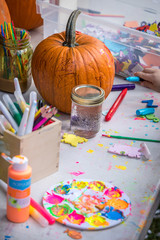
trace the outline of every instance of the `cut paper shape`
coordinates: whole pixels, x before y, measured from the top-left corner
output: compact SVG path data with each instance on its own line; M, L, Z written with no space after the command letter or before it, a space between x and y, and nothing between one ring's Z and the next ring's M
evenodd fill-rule
M153 105L153 100L142 100L142 103L147 103L147 107L150 107L155 108L159 106L157 105Z
M148 120L153 120L153 122L159 122L160 121L159 118L158 118L153 114L149 114L145 116Z
M131 203L129 198L123 191L109 183L90 179L71 179L56 184L46 191L43 197L43 206L57 221L66 226L81 229L91 230L109 228L117 225L125 220L130 215L131 209ZM56 197L56 201L46 201L51 195ZM57 196L64 200L61 202L54 204L54 202L57 202ZM67 188L67 192L63 190Z
M125 27L133 28L137 28L139 25L137 21L126 21L124 24Z
M143 155L147 160L150 159L151 155L151 154L146 144L145 143L141 143L140 146L140 148L130 146L126 145L116 144L112 145L108 150L108 152L115 153L119 155L126 156L133 158L137 158L140 159Z
M81 143L89 141L88 140L88 139L81 137L77 136L73 134L64 133L63 138L61 141L62 142L69 144L72 146L77 147L78 143Z

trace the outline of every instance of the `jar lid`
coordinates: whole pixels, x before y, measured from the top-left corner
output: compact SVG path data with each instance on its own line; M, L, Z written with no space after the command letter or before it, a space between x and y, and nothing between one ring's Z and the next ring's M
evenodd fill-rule
M85 84L76 86L72 89L71 98L72 100L78 104L83 105L94 105L99 104L103 102L105 98L105 93L103 89L97 86L88 84Z

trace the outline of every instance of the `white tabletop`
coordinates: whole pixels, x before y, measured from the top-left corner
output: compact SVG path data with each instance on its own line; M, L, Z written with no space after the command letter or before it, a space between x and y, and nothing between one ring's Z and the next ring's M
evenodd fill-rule
M130 158L126 156L120 156L108 152L108 147L115 143L122 144L127 144L136 147L140 147L141 141L124 140L111 138L102 137L102 133L115 134L125 136L154 139L160 139L160 123L155 123L149 120L136 120L136 109L146 108L146 104L140 101L154 99L154 105L159 105L155 110L156 117L160 118L160 94L149 89L147 89L136 84L136 88L127 92L127 94L109 123L104 121L104 116L102 116L101 128L96 137L89 139L87 143L79 144L76 148L67 144L61 143L60 148L59 170L55 173L33 184L31 190L31 195L38 203L42 204L42 198L46 190L56 183L69 179L87 179L100 180L105 182L109 182L123 190L130 198L132 207L131 214L124 222L112 228L96 231L81 231L84 240L92 239L95 240L99 239L130 240L144 239L144 237L151 221L155 209L158 205L160 198L160 143L146 142L151 154L151 160L145 161L142 159ZM30 217L27 222L20 224L16 224L8 221L6 217L6 192L4 184L0 181L0 239L26 240L31 239L44 239L48 240L57 239L69 239L68 235L64 232L68 227L56 222L54 225L50 225L46 228L43 228ZM62 133L69 132L70 120L70 116L59 112L60 116L56 118L62 121ZM103 104L103 111L107 111L112 105L120 92L111 92ZM42 37L41 33L42 27L40 30L31 32L33 39L34 47ZM116 76L113 84L126 83L122 78ZM33 83L31 87L24 96L28 101L28 93L35 88ZM75 177L72 172L82 171L83 174ZM0 99L3 93L1 91Z

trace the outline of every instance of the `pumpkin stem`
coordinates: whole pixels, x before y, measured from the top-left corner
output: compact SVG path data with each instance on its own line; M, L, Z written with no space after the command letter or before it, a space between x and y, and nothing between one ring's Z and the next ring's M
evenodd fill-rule
M75 28L76 22L78 15L82 12L79 10L74 10L71 14L68 20L66 27L66 31L65 40L63 44L63 46L74 47L78 45L75 41Z

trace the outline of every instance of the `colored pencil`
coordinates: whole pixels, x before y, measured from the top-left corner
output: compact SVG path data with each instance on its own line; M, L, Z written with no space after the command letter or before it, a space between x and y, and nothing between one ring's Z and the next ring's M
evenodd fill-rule
M108 135L102 134L102 136L110 138L124 139L129 140L143 141L154 142L160 142L160 140L148 139L141 138L131 137L122 136L112 135Z

